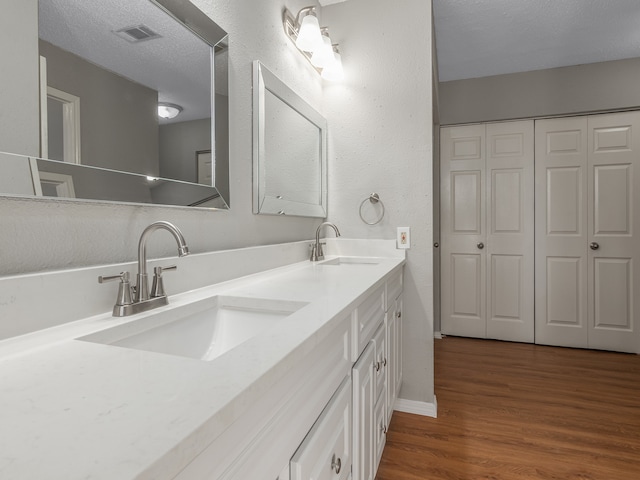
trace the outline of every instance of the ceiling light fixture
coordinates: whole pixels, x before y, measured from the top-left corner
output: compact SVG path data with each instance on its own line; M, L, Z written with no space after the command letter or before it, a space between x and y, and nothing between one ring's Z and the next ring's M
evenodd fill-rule
M303 55L321 75L323 79L330 81L337 81L343 79L344 75L341 58L337 44L332 44L327 27L320 28L317 17L316 8L311 6L301 9L295 17L288 9L284 8L283 23L285 33Z
M176 117L183 109L181 106L174 104L164 102L160 102L158 105L158 116L165 119L172 119Z

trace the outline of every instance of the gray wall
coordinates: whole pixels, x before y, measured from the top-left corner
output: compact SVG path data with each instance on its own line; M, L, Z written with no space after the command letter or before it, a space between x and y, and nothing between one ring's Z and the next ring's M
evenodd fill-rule
M566 67L440 83L440 119L442 125L561 115L622 109L640 107L640 58Z
M81 58L46 42L40 40L40 55L47 57L47 85L80 97L81 125L81 163L89 165L155 176L159 176L158 153L158 144L157 91L138 84L88 62Z
M332 41L340 43L346 79L337 85L325 84L325 112L329 120L329 218L337 224L345 237L395 239L397 227L411 227L411 249L407 251L407 263L405 271L403 324L404 328L404 380L400 396L404 399L429 403L433 401L433 364L432 179L432 76L431 53L431 1L406 0L401 8L387 0L351 0L323 8L321 24L330 26ZM385 218L377 225L368 227L358 216L359 205L372 192L378 192L386 208Z
M172 123L160 126L159 133L160 157L160 177L180 180L188 182L197 182L198 178L197 174L196 151L211 150L211 119L189 121Z
M211 149L211 119L198 120L160 125L159 134L160 177L180 180L188 182L197 182L196 151ZM218 121L215 125L215 177L224 179L229 177L229 162L224 160L229 158L229 127L228 123ZM229 98L219 94L215 94L215 119L229 118ZM217 188L223 198L228 199L229 194L228 182L218 182Z
M37 11L37 0L7 0L3 2L0 20L0 100L0 151L36 156L39 155L39 103L38 58L36 54L38 37Z

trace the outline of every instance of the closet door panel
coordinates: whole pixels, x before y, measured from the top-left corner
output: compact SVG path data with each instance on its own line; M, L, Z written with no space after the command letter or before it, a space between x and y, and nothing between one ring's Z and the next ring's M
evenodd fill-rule
M533 121L492 123L486 126L487 143L486 162L486 196L488 200L486 248L487 254L487 338L527 342L534 342L534 130Z
M540 313L546 315L546 321L548 325L562 327L572 327L579 330L584 328L584 319L586 315L584 294L586 272L584 268L584 263L580 257L546 257L546 271L547 275L546 282L546 311Z
M442 127L441 133L441 331L446 334L485 338L486 334L485 303L486 289L485 280L485 253L476 246L485 241L485 148L484 144L485 132L484 124L458 127Z
M535 342L542 344L587 347L587 198L587 117L575 117L535 121L535 187L536 191L535 236Z
M640 223L640 112L626 112L617 114L590 116L589 121L589 217L588 238L589 250L588 287L590 295L589 302L589 346L593 348L640 353L640 275L637 264L640 259L640 241L633 236Z

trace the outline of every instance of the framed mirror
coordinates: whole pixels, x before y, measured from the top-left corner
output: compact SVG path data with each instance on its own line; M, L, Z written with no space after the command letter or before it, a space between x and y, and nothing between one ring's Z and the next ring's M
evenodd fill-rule
M106 201L228 208L229 190L227 33L194 5L186 0L11 0L4 13L25 24L22 32L37 31L37 39L29 40L21 53L29 61L37 62L38 79L28 81L38 86L39 121L35 127L21 130L31 146L36 141L40 148L7 149L0 134L0 177L23 176L22 184L31 186L20 190L0 180L0 194L71 198ZM24 2L38 5L26 16ZM8 50L0 48L0 58L11 55ZM7 70L7 74L21 75L19 71Z
M292 215L324 218L327 214L327 120L259 62L255 61L253 67L253 212L257 214Z

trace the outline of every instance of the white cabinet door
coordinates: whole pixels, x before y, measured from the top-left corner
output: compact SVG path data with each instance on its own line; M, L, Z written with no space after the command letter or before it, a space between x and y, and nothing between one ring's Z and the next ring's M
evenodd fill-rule
M397 330L396 326L397 320L397 309L394 301L394 307L388 311L385 319L387 352L387 380L386 399L387 409L386 416L387 424L390 422L396 397L395 393L396 377L397 347L396 338Z
M374 454L373 424L374 392L375 378L374 371L375 349L374 342L370 342L352 369L353 391L353 480L374 480L373 458Z
M373 340L375 347L374 375L375 377L374 396L373 396L375 403L373 415L373 436L374 444L373 451L374 453L373 464L374 477L379 464L386 441L387 426L388 424L387 414L388 376L389 365L388 358L388 346L386 340L386 327L383 323L378 330Z
M396 300L396 318L395 349L394 358L395 362L394 375L395 384L394 389L394 402L399 394L403 378L403 300L402 295Z
M387 380L386 399L387 411L386 418L388 427L392 416L396 399L397 399L402 381L402 296L400 295L393 303L393 307L387 312L386 321L387 343Z
M351 380L349 376L343 383L326 407L301 445L292 458L290 472L291 480L347 480L351 471L351 405L352 385Z
M534 340L534 249L533 127L533 121L441 128L441 299L442 333L453 335L530 342Z
M377 470L382 457L383 451L386 444L386 437L388 426L386 415L386 396L384 391L377 400L375 405L373 419L374 452L374 476Z
M640 353L640 274L634 266L640 258L640 242L633 238L634 228L640 225L640 210L637 206L640 189L640 175L633 172L640 167L640 112L536 121L536 294L536 343Z
M379 327L374 336L373 341L375 348L375 353L374 370L375 374L374 395L374 399L377 399L387 389L387 372L388 368L386 336L386 332L384 323Z

